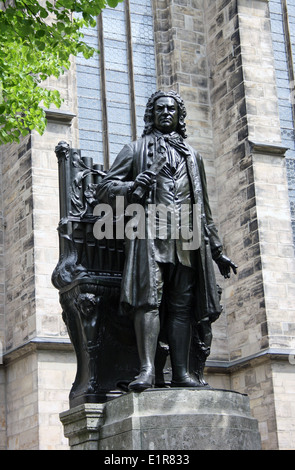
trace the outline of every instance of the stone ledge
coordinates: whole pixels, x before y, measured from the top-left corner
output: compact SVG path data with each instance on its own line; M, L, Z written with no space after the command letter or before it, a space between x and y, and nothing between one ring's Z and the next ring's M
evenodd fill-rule
M104 404L83 404L60 414L60 419L64 427L64 435L69 439L69 443L71 448L87 450L98 450L98 444L100 429L103 423L103 416Z
M247 144L249 153L256 153L268 155L284 157L286 152L289 148L281 145L269 142L264 142L247 141Z
M76 116L77 115L67 110L53 109L45 109L46 117L48 121L55 121L62 122L66 123L70 125L72 121Z
M294 348L268 348L257 352L251 355L240 358L226 361L221 361L208 358L206 362L206 367L209 371L212 370L218 370L223 372L230 373L246 366L252 365L253 361L278 360L285 361L289 360L290 355L294 354Z
M290 348L268 348L248 356L233 360L225 360L211 359L207 359L206 364L206 368L208 371L213 370L217 370L220 372L230 373L235 370L241 367L244 367L251 364L253 360L261 359L262 360L266 359L283 360L287 361L290 355L294 355L294 349ZM4 352L2 358L5 365L27 354L37 350L48 350L65 351L70 352L75 350L69 338L65 337L35 337L23 344L11 350Z
M69 352L74 350L73 346L69 338L65 337L35 337L20 345L3 353L3 361L5 365L25 355L37 350L48 350L65 351L69 351Z

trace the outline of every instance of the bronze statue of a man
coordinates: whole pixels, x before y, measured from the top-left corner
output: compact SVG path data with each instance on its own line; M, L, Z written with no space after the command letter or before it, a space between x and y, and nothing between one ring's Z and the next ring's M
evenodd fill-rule
M207 192L206 179L202 157L185 142L186 134L185 122L186 110L182 98L173 91L157 91L148 101L145 116L145 127L142 138L125 146L115 160L111 168L97 189L97 200L114 205L117 196L124 196L125 206L136 203L144 208L146 217L154 210L156 216L153 220L157 225L156 229L146 223L144 237L126 237L125 252L125 262L121 290L121 302L124 309L133 317L140 363L140 373L129 385L130 390L140 391L155 385L155 357L160 330L165 332L169 347L172 370L172 387L198 387L203 385L198 377L189 370L189 355L193 323L197 325L204 320L207 330L222 310L214 273L212 258L216 262L222 275L229 278L231 269L236 273L237 266L222 252L222 245L212 218ZM162 212L163 207L170 210Z

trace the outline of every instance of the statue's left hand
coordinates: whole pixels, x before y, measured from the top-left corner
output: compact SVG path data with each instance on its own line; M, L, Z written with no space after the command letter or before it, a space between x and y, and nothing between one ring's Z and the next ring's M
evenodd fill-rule
M231 258L229 258L223 254L222 254L215 260L218 266L220 272L223 277L224 275L224 278L230 278L231 268L235 275L236 273L237 275L237 270L238 266L229 259Z

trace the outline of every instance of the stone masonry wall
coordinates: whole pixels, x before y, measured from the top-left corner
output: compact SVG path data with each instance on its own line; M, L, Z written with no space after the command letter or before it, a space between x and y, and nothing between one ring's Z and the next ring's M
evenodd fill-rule
M248 367L239 368L231 373L231 387L235 390L249 395L250 399L250 404L252 415L258 420L262 446L262 450L274 450L278 449L277 421L274 390L272 366L271 362L266 358L258 358L249 362Z
M254 415L259 421L264 449L274 449L280 443L280 430L276 427L278 420L275 391L277 377L274 373L274 361L264 360L262 364L252 361L251 357L258 356L264 352L281 351L282 355L286 349L291 347L294 336L294 257L292 250L292 237L288 207L287 182L280 133L268 2L260 0L220 0L206 2L206 23L208 27L208 51L211 74L211 97L216 158L216 180L218 195L220 228L227 254L239 264L238 279L226 285L224 294L227 322L229 357L232 362L244 364L243 370L238 368L231 375L233 389L249 394ZM290 412L288 425L291 430L294 426L294 416ZM289 448L294 448L294 440L289 432Z
M38 434L38 378L37 371L38 367L36 354L30 354L12 363L7 367L6 372L7 404L7 445L6 449L11 450L38 450L38 445L39 441Z
M285 159L278 155L271 148L257 151L254 147L253 158L257 211L258 216L261 252L270 346L275 347L294 347L295 331L294 309L295 297L295 264L291 224L291 220ZM281 136L277 95L270 20L267 2L256 1L248 5L249 2L241 1L239 10L240 30L243 43L243 58L249 129L249 140L256 142L264 141L281 144Z
M294 350L295 342L295 263L286 167L286 161L269 144L268 149L254 148L252 153L254 173L257 211L261 253L269 347L276 351L280 351L284 360L280 361L272 360L272 379L273 383L278 445L280 449L293 449L295 445L294 425L295 421L294 407L292 407L292 395L294 388L294 363L289 360L288 351ZM239 9L240 15L240 29L245 51L243 59L244 63L247 102L251 101L249 108L249 140L260 141L264 135L264 141L281 144L281 138L277 95L274 89L275 79L274 54L272 45L271 26L268 2L250 2L240 1ZM251 84L260 95L250 96ZM251 66L251 50L256 52ZM254 48L254 40L263 46ZM255 60L260 64L255 69ZM252 20L256 11L255 21Z
M68 450L68 441L64 436L63 428L58 415L69 408L69 391L74 380L76 369L76 359L75 355L71 350L55 347L55 349L41 349L37 352L38 356L38 406L39 428L39 436L38 450Z
M222 233L226 254L239 265L238 279L227 282L224 288L224 301L227 315L228 327L229 359L234 360L247 356L267 346L267 334L263 327L265 316L259 242L253 169L251 158L246 155L246 139L248 135L248 126L238 18L236 1L221 1L208 2L207 13L208 37L208 51L211 74L211 97L216 158L216 179L218 196L220 232Z
M252 158L246 152L246 140L249 133L245 93L245 87L242 63L241 44L237 0L219 0L206 2L206 15L208 50L208 58L211 75L211 101L215 151L216 179L219 207L219 222L226 252L238 265L238 279L228 282L224 289L224 300L227 325L229 360L240 360L268 346L261 262ZM252 390L245 378L245 370L238 373L240 380L235 380L235 374L232 378L231 385L233 390L251 394ZM271 390L271 380L268 376L269 386ZM271 405L274 415L274 404Z
M4 238L5 248L5 281L6 285L5 316L6 325L5 344L5 352L20 346L36 335L58 334L63 327L50 326L44 316L46 311L59 315L58 296L51 283L51 274L58 260L58 244L57 227L59 220L58 167L54 150L59 140L67 140L70 145L77 146L77 121L72 119L76 110L75 71L74 65L72 69L58 80L49 78L45 84L48 88L57 87L64 101L62 110L57 112L53 109L49 115L47 129L42 137L34 131L20 143L11 144L1 149L2 169L2 193L5 230ZM36 316L36 302L38 311Z
M77 122L74 118L76 109L74 65L72 70L61 78L57 83L64 101L62 110L49 110L47 129L43 136L33 132L19 143L9 145L1 149L3 214L5 228L4 234L5 254L4 258L5 276L5 330L4 367L1 371L5 377L6 391L1 377L0 382L0 432L5 426L5 407L7 411L7 447L11 449L29 449L46 448L46 433L59 426L59 436L48 439L48 449L66 445L62 437L62 429L58 416L58 410L54 414L51 402L55 402L56 408L64 409L75 374L75 359L61 315L58 293L51 283L51 275L59 256L57 227L59 219L58 163L54 151L55 147L60 140L66 140L71 146L78 147ZM41 354L39 347L50 350L55 366L65 370L59 374L51 374L52 365L48 361L43 362L43 367L39 366ZM51 378L51 384L41 379L45 375L44 364L48 366L48 374ZM46 85L50 87L56 86L56 81L49 79ZM50 391L44 406L44 399L47 395L47 386ZM3 323L0 312L0 330ZM5 442L5 432L2 437Z
M286 450L294 449L295 445L295 425L294 427L295 413L294 393L295 385L295 365L294 354L292 354L288 361L273 361L271 366L274 386L274 393L276 412L276 424L279 449Z
M255 187L252 158L247 152L246 144L249 133L249 120L242 60L237 2L221 1L208 3L208 21L209 59L212 75L212 99L216 160L217 185L219 190L219 219L226 249L239 266L238 282L232 287L226 287L229 328L230 359L235 359L249 355L267 346L267 332L263 328L266 319L265 314L258 226ZM238 319L236 308L239 307Z
M67 337L66 328L62 320L58 292L51 284L51 276L59 258L59 247L57 227L59 222L59 199L58 176L58 164L54 149L59 140L64 140L71 143L71 127L54 121L48 121L46 133L41 137L35 133L32 137L33 145L32 158L33 192L34 207L33 211L34 223L34 257L35 275L34 279L35 285L36 319L36 335L43 337Z
M69 390L75 374L75 358L71 351L67 351L60 348L52 348L48 350L40 345L28 345L21 354L16 352L11 356L6 368L7 408L7 438L1 442L4 450L68 450L68 443L63 434L63 430L59 418L59 412L68 409L68 398Z
M20 145L16 144L8 146L2 156L3 181L2 190L5 231L4 239L5 247L5 278L6 288L5 311L5 351L20 346L35 335L35 310L34 261L34 248L33 215L32 176L31 159L32 155L31 146L31 137L27 136Z

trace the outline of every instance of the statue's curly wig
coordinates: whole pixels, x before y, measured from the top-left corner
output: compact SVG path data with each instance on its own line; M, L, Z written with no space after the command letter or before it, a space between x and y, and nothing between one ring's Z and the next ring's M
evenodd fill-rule
M154 105L156 100L162 97L169 97L173 98L176 102L178 106L178 126L176 130L183 138L187 138L186 131L186 126L184 121L187 114L186 109L184 103L182 99L175 91L171 90L166 92L159 90L150 97L147 103L144 117L145 127L142 136L150 134L154 128Z

